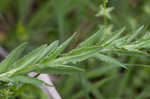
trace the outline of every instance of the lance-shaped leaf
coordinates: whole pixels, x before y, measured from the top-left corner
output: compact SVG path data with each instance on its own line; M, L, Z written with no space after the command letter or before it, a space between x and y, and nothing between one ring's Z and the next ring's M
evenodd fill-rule
M138 50L133 50L121 49L118 49L114 50L110 50L111 53L120 54L121 55L134 56L141 57L145 56L150 57L150 55L145 52ZM108 53L110 51L105 51L107 52L103 51L101 52Z
M115 40L122 34L120 33L124 33L122 32L126 29L124 28L123 28L117 32L116 35L115 35L103 44L104 47L110 44Z
M27 67L23 72L24 73L30 72L31 71L37 69L37 67L34 67L34 64L38 63L42 63L47 59L48 55L55 51L58 45L58 41L56 41L54 42L47 47L44 47L39 50L37 57L33 63L28 65L31 65ZM36 54L36 53L35 52L35 54Z
M11 77L18 74L19 73L24 72L24 70L28 68L26 67L33 62L37 57L32 57L32 58L25 62L25 63L14 69L12 69L4 73L0 74L0 78L3 77Z
M102 34L103 34L104 31L104 27L100 28L97 32L87 39L78 45L78 47L87 47L93 44L95 42L100 40L98 39L100 39Z
M27 44L28 43L24 43L22 44L12 51L0 64L0 73L6 72L8 70L9 66L13 64L21 55L25 48Z
M58 41L56 41L54 42L44 49L39 55L39 56L36 61L39 62L37 61L42 61L43 58L49 55L56 50L56 49L58 45Z
M100 59L100 60L105 62L114 64L120 66L124 68L127 68L125 66L115 59L109 56L104 55L99 53L98 53L94 56L96 56L96 58Z
M74 36L72 36L62 44L55 50L57 51L55 51L51 54L47 60L49 61L56 58L59 54L60 56L60 52L61 54L67 46L69 44L76 34L76 33L72 35Z
M52 74L68 74L72 73L83 72L84 70L75 66L66 65L60 64L40 64L37 66L41 69L39 70L38 71L38 72Z
M16 82L30 84L37 85L40 86L38 85L43 85L52 87L52 85L50 85L41 80L38 80L38 79L26 76L19 75L17 76L11 77L11 80L16 83Z
M12 65L14 69L15 68L22 66L27 63L29 64L31 64L31 62L30 60L33 59L33 58L36 59L31 61L33 62L38 58L38 57L41 52L45 49L47 45L41 45L41 46L37 48L23 57ZM30 63L28 63L29 61L30 61ZM10 69L12 69L11 67Z
M130 36L129 37L127 41L127 42L131 42L139 33L140 31L141 33L141 31L144 27L145 26L141 26L140 28L135 31L135 33L134 33Z
M67 53L63 54L64 57L67 56L79 55L79 54L90 51L98 49L100 49L100 47L98 46L89 46L91 47L86 47L78 48L74 49Z
M72 63L80 62L94 56L96 52L97 53L99 50L100 52L100 47L97 47L93 46L95 47L90 47L77 49L67 54L65 55L67 56L61 57L51 62L50 63L56 64L54 63L58 64L56 63L61 64L66 64L71 62Z
M48 45L43 45L39 47L28 54L26 55L22 58L12 65L12 69L11 67L8 72L4 73L1 75L0 76L10 76L18 74L16 73L21 73L22 71L22 73L30 67L28 66L33 66L33 64L35 64L38 57L39 57L40 53L42 53L46 47Z

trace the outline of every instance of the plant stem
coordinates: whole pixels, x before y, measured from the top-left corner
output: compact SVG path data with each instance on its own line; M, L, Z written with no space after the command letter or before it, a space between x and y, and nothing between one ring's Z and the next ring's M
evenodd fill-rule
M103 0L103 5L105 10L104 10L106 14L106 0ZM104 25L107 25L107 19L105 15L104 18Z

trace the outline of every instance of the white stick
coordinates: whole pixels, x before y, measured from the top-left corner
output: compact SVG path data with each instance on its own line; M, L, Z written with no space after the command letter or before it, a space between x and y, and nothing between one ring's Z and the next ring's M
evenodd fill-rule
M62 99L58 92L57 91L55 87L39 86L43 89L43 92L44 90L46 94L50 97L52 97L48 99ZM47 83L54 86L51 80L49 75L45 74L39 74L41 75L37 78L41 80L42 80Z
M49 99L62 99L58 92L57 91L53 83L52 82L52 81L49 75L47 74L40 74L38 77L38 79L43 81L49 84L49 85L53 85L53 87L44 86L40 86L41 89L47 94L48 98ZM38 73L32 72L28 74L28 75L32 77L36 75Z

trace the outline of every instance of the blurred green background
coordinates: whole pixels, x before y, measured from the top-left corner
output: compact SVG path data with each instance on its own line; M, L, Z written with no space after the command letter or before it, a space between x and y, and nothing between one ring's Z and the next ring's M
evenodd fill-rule
M75 46L80 42L91 35L96 32L99 27L105 24L108 27L106 32L110 33L123 27L126 27L126 33L133 33L139 26L144 25L148 32L150 28L150 0L87 0L0 0L0 45L8 52L9 52L18 45L23 42L28 41L30 46L27 51L32 49L41 44L48 43L58 39L62 42L70 36L75 32L79 34L66 51ZM105 63L95 59L89 59L79 64L80 65L87 69L84 74L63 75L58 75L58 78L55 82L56 87L61 96L65 99L150 99L150 77L149 79L150 72L148 69L138 68L132 67L127 70L125 70L112 64ZM46 99L46 96L40 90L36 90L32 87L36 87L31 85L27 85L26 89L19 95L17 99ZM116 57L120 61L127 64L150 64L149 58L144 57L118 56L117 55L113 57ZM105 16L95 16L101 10L99 5L103 5L106 1L106 7L108 8L113 7L114 9L110 13L111 17L110 19Z

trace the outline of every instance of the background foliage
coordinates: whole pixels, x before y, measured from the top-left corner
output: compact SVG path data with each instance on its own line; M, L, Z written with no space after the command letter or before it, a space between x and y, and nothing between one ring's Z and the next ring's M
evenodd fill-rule
M9 52L21 43L26 41L29 42L29 47L25 51L25 53L29 52L33 49L42 44L47 43L51 43L55 40L60 40L61 43L69 37L75 32L78 32L74 39L65 51L65 53L76 47L80 42L85 40L85 38L89 37L95 33L100 29L98 28L104 28L103 34L106 35L100 36L102 41L97 43L101 45L108 44L104 41L110 40L112 44L108 43L110 48L112 52L107 53L107 49L102 51L102 55L95 58L91 58L76 64L86 71L77 74L67 75L58 75L58 78L55 82L58 91L63 98L64 99L145 99L150 98L150 94L149 93L150 89L149 82L150 84L149 73L150 75L149 66L149 37L148 32L150 28L149 26L150 8L150 1L148 0L82 0L0 0L0 36L1 46L5 48ZM33 85L27 84L19 94L16 91L18 99L39 99L46 99L45 93L41 93L40 89ZM1 96L12 96L11 90L6 88L4 89L0 90ZM122 34L113 40L111 41L111 39L114 35L119 33L119 30L124 27L126 28ZM129 68L127 70L119 66L119 64L127 66ZM115 60L115 65L113 60L106 56L112 56ZM110 46L115 46L114 51ZM144 52L137 52L137 50L141 50ZM123 47L124 48L123 52L121 52ZM145 27L141 28L143 24ZM119 51L115 49L122 49ZM124 51L128 49L128 52ZM125 38L129 38L128 40Z

